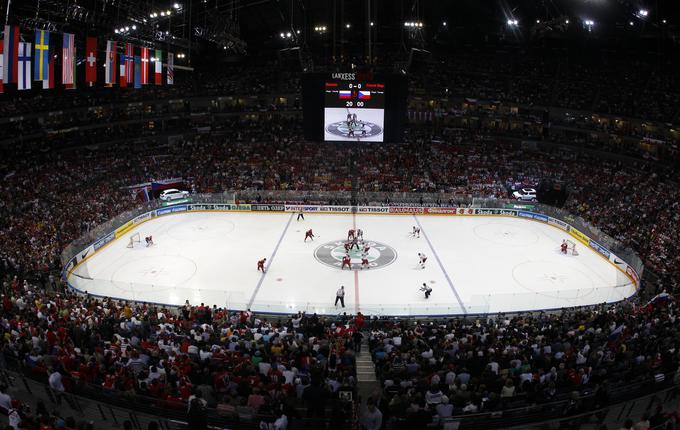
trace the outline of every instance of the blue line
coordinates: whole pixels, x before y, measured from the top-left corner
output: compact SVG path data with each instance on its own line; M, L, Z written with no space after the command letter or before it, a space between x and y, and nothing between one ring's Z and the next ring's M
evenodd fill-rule
M261 286L272 264L277 252L288 229L295 214L296 213L292 213L285 228L282 233L272 254L268 262L266 271L262 275L248 304L248 309L250 309Z
M459 304L464 315L467 315L464 304L461 299L451 280L434 248L422 226L419 221L416 215L413 215L415 221L420 229L439 265L449 285Z

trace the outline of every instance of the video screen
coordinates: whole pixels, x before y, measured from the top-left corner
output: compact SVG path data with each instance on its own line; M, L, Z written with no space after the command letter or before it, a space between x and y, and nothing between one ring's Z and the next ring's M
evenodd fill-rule
M384 84L376 83L337 81L325 82L324 129L324 141L333 141L384 142Z

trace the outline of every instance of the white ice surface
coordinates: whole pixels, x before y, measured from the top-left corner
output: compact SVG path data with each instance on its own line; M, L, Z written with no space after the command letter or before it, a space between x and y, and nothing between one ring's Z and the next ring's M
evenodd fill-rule
M257 311L291 313L299 310L329 314L344 311L333 306L336 290L344 284L346 292L344 312L388 315L421 315L474 314L557 308L617 301L634 294L635 290L629 279L600 255L577 242L578 256L560 254L559 243L570 236L564 231L540 222L509 217L459 216L437 216L333 215L305 214L306 220L297 222L295 215L280 213L194 212L160 217L144 223L104 248L76 268L68 280L73 287L96 295L174 305L203 303L238 309L248 307ZM389 266L360 271L341 270L322 264L314 258L314 250L325 243L345 238L348 230L354 226L364 229L365 239L381 242L394 248L398 258ZM138 231L142 237L153 235L155 245L146 248L143 243L127 249L128 237ZM268 260L268 271L264 276L256 270L256 262L265 256ZM418 222L422 227L421 238L413 238L408 233ZM434 289L428 301L419 288L425 282ZM313 242L304 242L304 232L311 227L317 236ZM424 269L418 266L418 252L424 252L429 258Z

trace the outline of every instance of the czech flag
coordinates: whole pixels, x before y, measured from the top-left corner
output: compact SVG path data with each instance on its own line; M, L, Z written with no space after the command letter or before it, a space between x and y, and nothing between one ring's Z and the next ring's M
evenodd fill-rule
M338 94L340 99L350 99L352 96L352 92L348 90L340 90Z
M367 100L371 99L371 92L369 91L358 91L358 98L360 99Z

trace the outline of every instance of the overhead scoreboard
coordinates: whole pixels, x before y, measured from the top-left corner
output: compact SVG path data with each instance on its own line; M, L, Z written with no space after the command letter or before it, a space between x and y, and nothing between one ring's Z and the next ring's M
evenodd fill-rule
M384 142L384 128L385 84L373 82L343 81L326 81L324 85L324 141L353 141Z
M350 73L313 73L304 75L302 83L302 95L305 130L305 137L310 140L320 140L330 142L383 142L400 141L403 128L406 118L406 105L407 83L405 76L376 76L368 72Z

